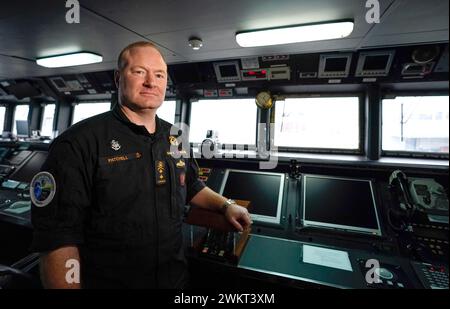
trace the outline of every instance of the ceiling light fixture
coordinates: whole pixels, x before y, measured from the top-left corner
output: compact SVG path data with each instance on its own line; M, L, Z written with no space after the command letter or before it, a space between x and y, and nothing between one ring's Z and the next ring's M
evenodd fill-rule
M241 32L236 34L236 42L242 47L250 47L265 46L315 41L333 39L344 38L352 33L354 26L353 21L341 21L339 22L335 22L315 24L301 25L277 28Z
M102 62L103 59L101 55L96 54L88 52L78 52L80 53L75 53L48 57L37 59L36 62L38 65L49 68L53 68L73 66L90 64Z

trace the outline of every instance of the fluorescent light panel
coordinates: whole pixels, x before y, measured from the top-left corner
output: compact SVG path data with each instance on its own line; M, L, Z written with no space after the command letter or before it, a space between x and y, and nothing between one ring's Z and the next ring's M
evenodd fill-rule
M236 42L242 47L249 47L266 46L313 41L325 40L343 38L351 34L353 30L354 23L350 21L345 21L339 22L287 27L274 29L260 30L250 32L236 33Z
M36 61L37 64L44 67L51 68L64 67L81 65L97 63L102 62L102 56L96 54L85 52L76 53L56 56L47 57L38 59Z

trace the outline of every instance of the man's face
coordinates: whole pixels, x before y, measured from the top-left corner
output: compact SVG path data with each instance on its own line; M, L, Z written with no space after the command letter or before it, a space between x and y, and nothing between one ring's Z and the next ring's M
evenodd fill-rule
M119 91L120 102L133 110L157 109L164 101L167 83L167 66L159 52L155 49L151 47L140 47L130 50L125 56L125 66L118 72L116 72L116 81Z

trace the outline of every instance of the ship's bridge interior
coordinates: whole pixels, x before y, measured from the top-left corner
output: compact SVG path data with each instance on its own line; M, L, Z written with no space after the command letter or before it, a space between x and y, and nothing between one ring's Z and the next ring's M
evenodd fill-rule
M168 81L165 100L157 112L158 117L183 128L183 140L191 149L191 157L198 167L200 180L213 190L249 208L253 222L250 230L241 233L233 230L220 214L204 212L186 203L183 226L183 239L193 287L237 288L282 287L296 288L395 289L448 289L449 229L448 213L449 163L449 18L448 0L324 0L134 1L28 1L18 0L0 5L0 288L42 288L39 273L39 253L30 251L32 235L30 184L47 158L52 141L76 123L111 109L119 101L114 76L120 51L129 44L138 41L152 42L158 47L167 64ZM262 30L326 24L330 22L351 23L351 31L344 36L320 40L320 30L308 30L309 40L294 36L294 42L248 47L237 39L239 35ZM39 60L87 51L101 58L98 63L52 68L39 65Z

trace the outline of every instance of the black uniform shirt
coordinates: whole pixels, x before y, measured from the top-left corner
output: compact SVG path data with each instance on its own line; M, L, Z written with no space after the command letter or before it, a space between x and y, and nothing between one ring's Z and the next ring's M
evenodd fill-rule
M186 262L183 251L181 225L184 205L205 186L198 180L196 167L192 160L186 159L186 152L177 147L176 136L170 135L170 124L156 117L156 132L150 135L145 127L130 123L117 104L112 111L93 117L71 127L52 142L48 157L41 170L51 173L56 183L55 194L50 203L43 207L32 206L32 223L34 227L33 250L41 252L48 251L67 245L77 245L80 251L81 265L81 279L83 287L151 287L182 287L186 282ZM174 158L181 155L185 158Z

